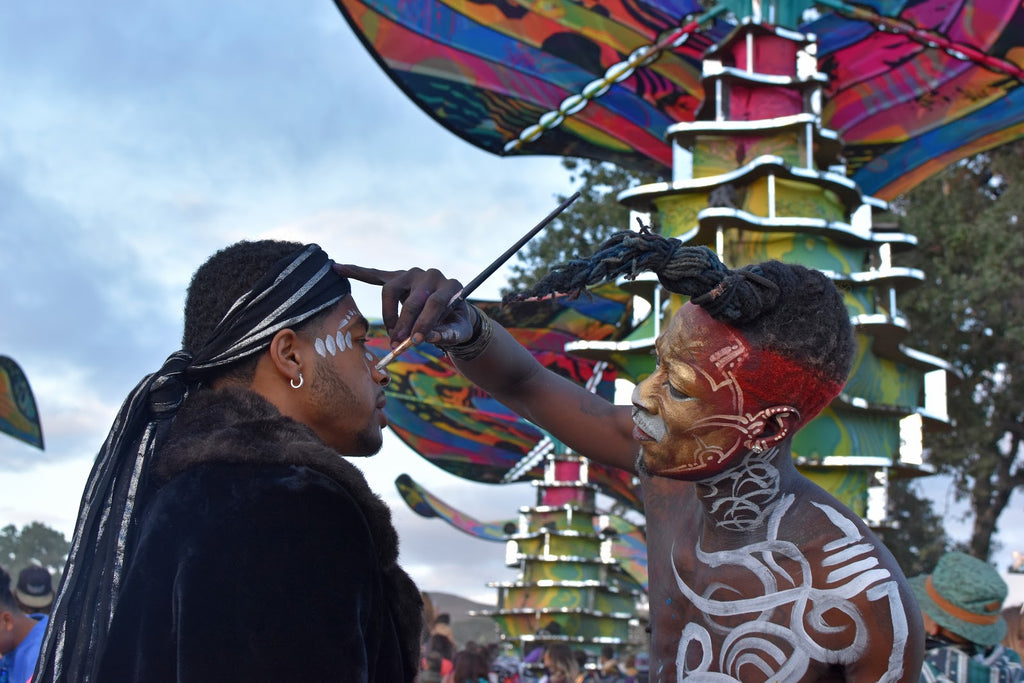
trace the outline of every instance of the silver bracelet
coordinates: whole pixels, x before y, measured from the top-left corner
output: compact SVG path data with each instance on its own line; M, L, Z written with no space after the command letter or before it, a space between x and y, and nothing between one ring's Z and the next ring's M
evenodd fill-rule
M476 319L471 337L467 341L449 346L440 346L451 358L466 361L470 361L475 359L483 353L489 345L493 337L493 322L480 309L473 305L469 305L470 310L475 313Z

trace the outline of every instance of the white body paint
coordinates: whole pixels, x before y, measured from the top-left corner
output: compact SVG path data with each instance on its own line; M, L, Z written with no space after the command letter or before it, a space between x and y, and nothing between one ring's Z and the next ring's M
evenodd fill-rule
M779 495L777 471L770 463L773 451L760 455L750 453L742 466L708 481L716 519L722 520L720 526L734 531L765 530L765 539L737 549L706 553L698 541L695 551L699 564L714 568L736 567L761 581L762 594L745 598L725 584L715 581L700 594L683 580L674 562L670 562L678 591L704 615L701 623L691 621L683 627L676 654L676 678L680 681L737 681L752 668L769 681L798 681L806 674L812 663L850 665L865 655L870 634L869 626L853 599L863 595L870 602L885 601L892 616L893 646L882 682L900 679L909 629L897 582L882 565L871 542L866 542L858 527L832 506L811 502L825 517L835 532L821 550L826 554L820 566L833 569L826 575L825 586L815 586L811 564L798 545L778 537L781 526L794 503L794 494ZM842 634L845 646L827 649L818 636ZM732 629L718 619L744 617L742 624ZM697 665L687 669L687 655L699 654ZM786 571L779 565L780 558L797 567L797 571ZM832 626L824 620L827 613L833 625L840 614L846 623ZM788 619L780 624L779 611L788 612ZM716 653L713 633L718 635L719 649Z

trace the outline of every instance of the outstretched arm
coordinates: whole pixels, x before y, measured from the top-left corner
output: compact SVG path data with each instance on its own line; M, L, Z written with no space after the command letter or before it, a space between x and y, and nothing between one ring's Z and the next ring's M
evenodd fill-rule
M491 339L479 356L471 360L459 359L457 354L452 354L456 367L468 378L518 414L544 429L578 453L598 462L634 472L639 445L632 437L633 424L630 407L615 405L545 368L501 326L485 318L482 326L492 326Z
M460 359L458 352L451 353L456 366L471 381L518 414L551 433L575 451L601 463L633 471L639 446L632 436L631 407L615 405L545 368L503 328L459 301L448 310L448 303L461 287L457 281L448 279L436 270L385 271L348 265L335 265L338 272L345 276L382 286L382 316L393 345L411 336L416 341L425 340L448 348L474 340L487 342L477 345L478 356Z

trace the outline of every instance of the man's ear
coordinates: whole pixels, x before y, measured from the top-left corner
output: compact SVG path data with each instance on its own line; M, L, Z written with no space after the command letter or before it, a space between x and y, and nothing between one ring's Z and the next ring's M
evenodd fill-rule
M297 334L291 328L284 328L276 333L270 343L267 353L272 365L276 372L280 374L283 380L299 383L304 364L308 364L308 360L305 356L307 349L303 347Z
M778 405L761 410L752 417L751 424L752 430L749 442L756 443L764 451L777 445L796 432L800 423L800 412L792 406Z

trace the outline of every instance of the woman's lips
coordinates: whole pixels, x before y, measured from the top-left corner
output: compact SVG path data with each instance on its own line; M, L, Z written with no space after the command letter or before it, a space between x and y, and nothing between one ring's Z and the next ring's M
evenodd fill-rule
M633 438L638 441L654 441L654 439L641 430L638 426L634 425L632 433Z
M634 406L632 412L632 416L634 424L633 437L640 441L661 441L667 433L664 423L659 417L649 414L640 407Z

